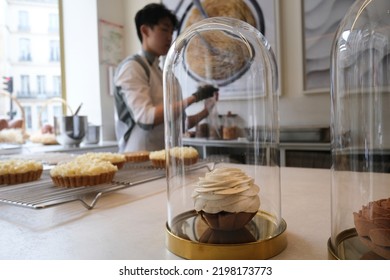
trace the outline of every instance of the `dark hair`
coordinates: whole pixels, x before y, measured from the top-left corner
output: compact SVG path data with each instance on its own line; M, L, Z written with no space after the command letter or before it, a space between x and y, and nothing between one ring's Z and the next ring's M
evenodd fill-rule
M138 37L142 43L142 37L140 27L141 29L141 25L147 25L151 27L158 24L161 19L165 18L169 18L172 23L174 28L176 29L178 25L178 21L176 16L168 9L162 4L152 3L145 6L145 7L138 11L135 17L135 21L137 32Z

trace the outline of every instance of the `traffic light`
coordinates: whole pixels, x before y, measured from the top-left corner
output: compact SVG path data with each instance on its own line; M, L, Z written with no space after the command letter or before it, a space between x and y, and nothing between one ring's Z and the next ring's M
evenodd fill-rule
M5 85L3 89L9 92L10 93L14 92L13 91L13 77L3 77L4 80L3 83Z

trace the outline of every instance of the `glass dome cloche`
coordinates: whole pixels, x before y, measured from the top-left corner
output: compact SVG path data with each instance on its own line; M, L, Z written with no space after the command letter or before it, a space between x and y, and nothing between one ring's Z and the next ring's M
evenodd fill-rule
M167 191L168 195L167 208L166 245L171 252L186 259L267 259L277 255L287 247L287 240L285 235L286 223L281 216L280 169L279 163L278 82L277 65L272 49L263 35L255 28L247 23L237 19L224 17L211 17L193 24L183 31L172 44L165 61L163 78L164 90L165 134L165 156L167 172ZM205 84L218 88L218 98L214 96L214 106L208 109L208 116L196 126L191 128L188 119L208 107L208 99L202 100L189 106L182 105L185 100ZM227 122L232 136L227 140L222 137L223 128ZM207 147L202 147L196 144L205 143ZM202 134L193 130L201 129Z
M332 53L331 78L331 125L332 139L331 202L331 237L328 242L329 258L354 260L365 259L390 259L390 95L390 0L358 0L353 4L341 23L335 36Z

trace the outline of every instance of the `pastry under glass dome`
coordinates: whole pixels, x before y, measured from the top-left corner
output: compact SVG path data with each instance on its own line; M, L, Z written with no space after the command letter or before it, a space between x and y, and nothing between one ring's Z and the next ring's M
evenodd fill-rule
M263 35L251 25L237 19L221 17L213 17L201 21L190 26L179 35L171 47L166 58L163 77L164 87L165 143L168 195L167 246L170 251L181 257L191 259L264 259L272 257L283 251L287 244L285 234L286 224L281 215L280 170L279 162L278 83L277 65L272 49ZM209 84L219 88L218 112L229 111L233 107L239 108L240 119L247 126L260 128L253 134L253 141L244 140L238 153L243 162L238 162L229 156L229 150L220 151L214 150L211 155L201 159L195 164L187 165L170 152L175 149L187 146L183 140L187 137L186 116L203 108L203 101L192 105L183 111L175 105L197 90L197 86ZM230 189L205 195L203 186L207 188L210 176L219 183L215 188L223 188L242 177L247 179L246 183L238 184L246 190L245 195L251 196L252 209L246 212L239 209L216 211L213 202L209 210L201 210L199 205L210 204L205 197L212 200L225 194L235 192ZM230 173L234 174L233 179L225 183L219 182ZM214 121L218 122L218 114L214 114ZM222 212L230 217L221 217ZM260 206L256 203L260 200ZM219 172L224 175L215 174Z
M328 242L329 257L339 259L390 259L390 120L390 5L389 0L360 0L355 2L341 23L335 37L333 46L331 74L332 83L331 94L332 166L331 213L331 237Z

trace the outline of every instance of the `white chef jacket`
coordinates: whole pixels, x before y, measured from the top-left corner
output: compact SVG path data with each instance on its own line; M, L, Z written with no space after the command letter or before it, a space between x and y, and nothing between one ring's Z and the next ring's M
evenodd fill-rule
M128 140L124 140L124 135L128 129L128 125L123 122L116 117L116 132L119 148L119 152L147 150L151 151L164 149L164 123L154 126L155 106L163 103L163 82L162 71L159 67L159 58L145 52L138 53L149 67L149 73L147 73L141 64L135 60L129 60L119 65L114 78L114 83L125 101L135 123Z

